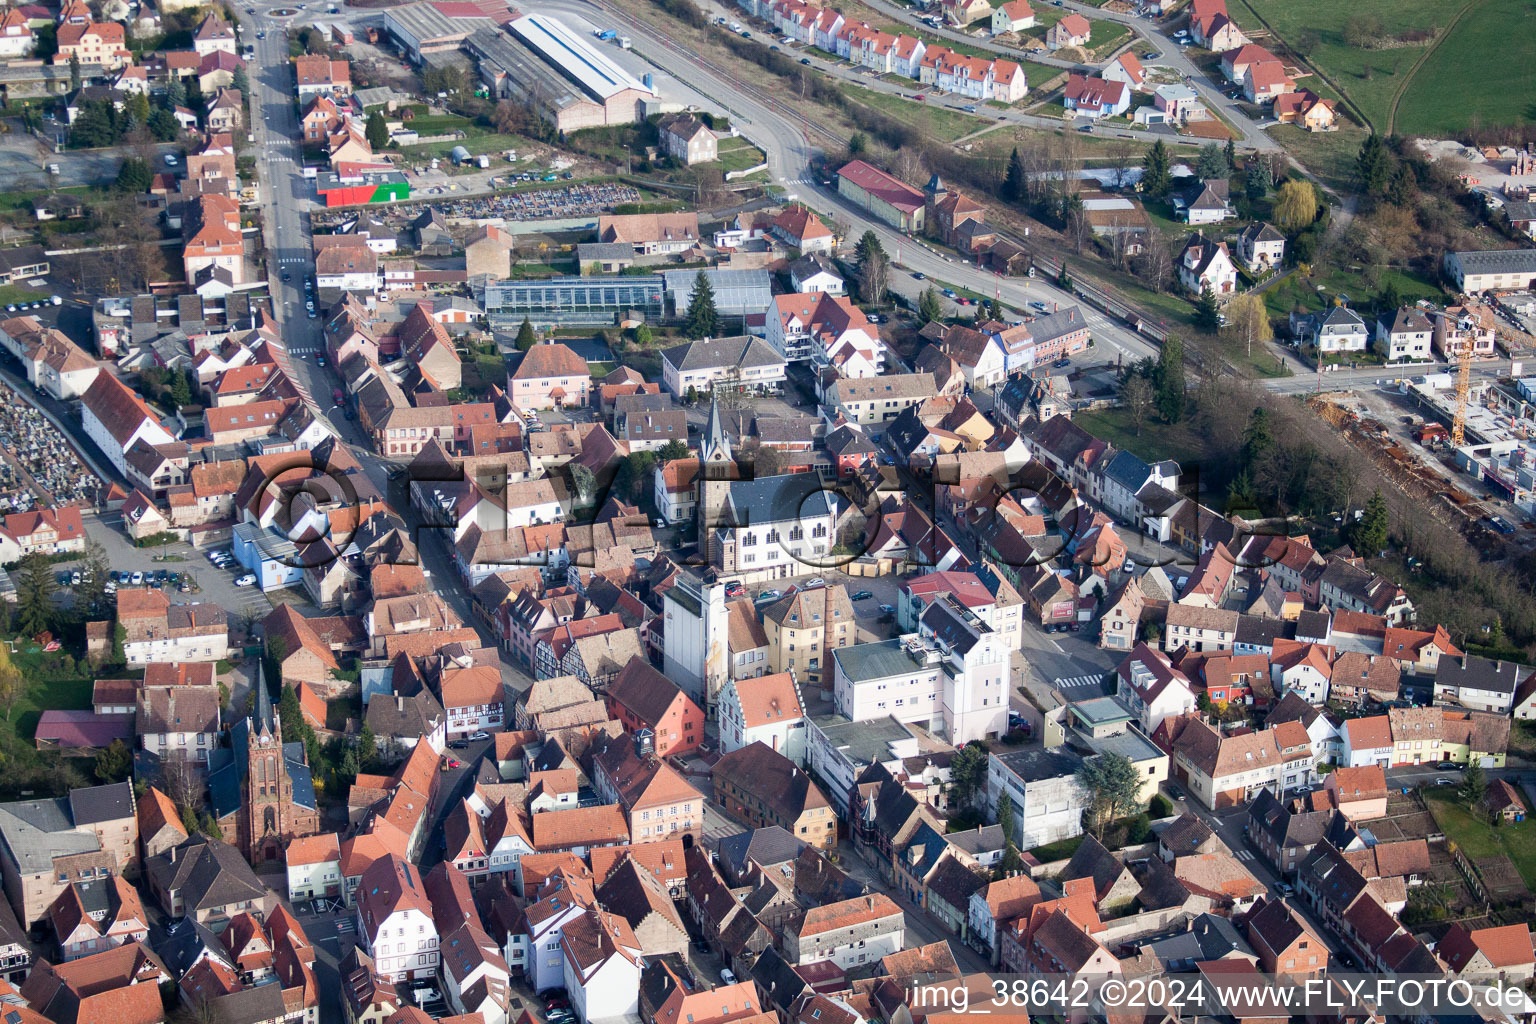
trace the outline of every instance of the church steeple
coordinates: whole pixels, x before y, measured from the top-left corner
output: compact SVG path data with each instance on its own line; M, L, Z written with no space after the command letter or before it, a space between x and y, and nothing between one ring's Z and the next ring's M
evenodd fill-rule
M712 397L710 416L706 428L704 441L701 451L703 462L707 464L712 462L731 461L733 457L729 439L723 426L717 397Z
M278 727L264 671L264 659L257 659L258 672L255 684L255 700L252 725L254 735L275 734Z

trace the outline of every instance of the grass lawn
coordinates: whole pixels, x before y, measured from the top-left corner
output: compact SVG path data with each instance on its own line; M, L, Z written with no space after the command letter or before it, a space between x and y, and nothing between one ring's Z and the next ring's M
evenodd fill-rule
M1032 849L1028 852L1042 863L1052 863L1056 861L1070 859L1084 840L1084 836L1076 836Z
M1453 137L1475 116L1485 124L1527 124L1536 114L1532 104L1536 91L1536 10L1525 0L1489 0L1469 10L1411 80L1399 107L1396 130L1405 133L1419 133L1440 137ZM1490 72L1490 58L1495 55L1497 73ZM1448 4L1443 16L1448 18L1454 7Z
M1351 306L1364 309L1391 281L1405 302L1412 302L1423 297L1441 301L1445 296L1437 284L1415 273L1393 269L1384 271L1379 285L1373 289L1366 284L1359 272L1341 267L1316 267L1311 277L1303 281L1295 274L1263 293L1266 307L1272 316L1285 316L1299 306L1308 311L1320 310L1338 294L1348 295Z
M1317 42L1307 50L1306 58L1346 94L1379 131L1385 131L1391 97L1428 44L1398 46L1370 51L1347 44L1344 39L1344 28L1351 15L1377 16L1392 34L1446 25L1456 6L1433 0L1360 0L1345 5L1330 0L1235 0L1229 12L1246 34L1262 33L1261 17L1286 44L1294 48L1305 32L1316 32ZM1484 63L1490 53L1500 54L1500 67L1511 66L1502 59L1507 52L1501 40L1512 38L1506 15L1496 47L1483 53ZM1467 110L1460 98L1465 93L1459 82L1456 90L1443 99L1448 109L1458 109L1464 121ZM1518 96L1507 75L1488 76L1490 90L1506 89ZM1302 78L1298 84L1312 87L1310 78Z
M1353 189L1358 154L1367 134L1363 129L1348 125L1335 132L1309 133L1290 124L1282 124L1267 130L1271 137L1310 171L1324 184L1338 191L1347 192Z
M720 139L718 164L723 174L760 165L765 158L763 153L745 139L739 138Z
M68 194L78 196L86 200L88 204L92 194L101 195L102 189L95 186L75 186L55 189L14 191L0 193L0 211L31 210L34 199L54 194Z
M23 653L20 641L17 653L12 655L12 662L23 674L27 681L24 692L17 698L4 715L0 715L0 730L12 733L20 740L29 744L33 741L40 716L44 710L90 710L94 683L89 675L80 678L41 681L38 669L42 656Z
M478 136L471 134L462 140L441 142L402 148L402 152L413 159L425 161L433 157L446 159L455 147L462 146L472 155L489 154L497 154L509 149L519 149L522 141L519 137L490 133Z
M851 85L843 85L842 89L849 99L907 122L930 137L943 142L950 142L991 125L992 121L933 104L911 101Z
M1503 824L1495 828L1471 813L1455 787L1441 787L1429 786L1424 789L1427 804L1441 831L1458 844L1464 854L1474 862L1480 858L1501 854L1508 856L1514 863L1528 887L1536 886L1536 819L1529 819L1523 822Z
M1119 408L1075 413L1073 421L1094 436L1103 439L1148 461L1174 459L1185 465L1197 463L1208 455L1206 439L1188 421L1170 426L1157 421L1154 414L1150 415L1137 436L1128 410Z
M49 297L47 290L31 288L21 285L0 285L0 309L7 305L25 302L30 303L40 301L46 301Z
M403 122L404 127L423 136L441 134L461 130L468 135L485 134L485 130L470 119L456 115L429 115L427 116L417 116L410 120Z

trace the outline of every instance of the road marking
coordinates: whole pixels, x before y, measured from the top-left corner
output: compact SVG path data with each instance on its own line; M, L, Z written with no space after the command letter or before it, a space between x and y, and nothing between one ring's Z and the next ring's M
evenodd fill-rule
M1056 679L1053 685L1059 688L1072 688L1092 684L1098 686L1105 673L1085 675Z

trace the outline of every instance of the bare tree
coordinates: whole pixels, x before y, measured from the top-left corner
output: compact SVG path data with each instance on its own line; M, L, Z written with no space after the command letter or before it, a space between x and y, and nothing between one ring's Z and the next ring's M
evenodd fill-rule
M201 786L195 771L187 760L166 757L161 760L161 780L163 791L178 807L196 807L201 801Z
M1075 205L1070 211L1066 219L1066 225L1078 254L1082 253L1092 232L1092 226L1089 220L1088 213L1079 205Z
M1139 273L1145 284L1155 292L1163 292L1167 290L1173 274L1172 260L1166 240L1154 229L1149 231L1146 244L1139 261Z
M926 180L929 174L924 160L921 151L914 146L906 146L897 151L892 169L895 176L910 183L921 183Z
M1123 271L1127 269L1132 247L1134 226L1124 222L1116 215L1110 219L1107 242L1112 262L1116 269Z
M1154 388L1146 376L1138 373L1132 373L1123 382L1120 389L1120 396L1131 418L1136 435L1139 436L1146 418L1153 407L1155 400Z
M1134 150L1130 141L1126 139L1115 137L1105 151L1105 157L1109 164L1116 172L1115 182L1117 186L1123 186L1125 172L1129 166L1134 154Z

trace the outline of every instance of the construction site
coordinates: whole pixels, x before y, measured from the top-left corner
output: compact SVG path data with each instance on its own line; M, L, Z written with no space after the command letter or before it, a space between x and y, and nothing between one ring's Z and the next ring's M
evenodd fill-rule
M1316 413L1338 430L1347 442L1370 457L1391 479L1439 519L1459 529L1485 552L1536 547L1536 378L1522 378L1520 362L1509 363L1510 377L1472 376L1470 354L1460 353L1452 371L1430 374L1383 387L1317 395L1308 402Z

